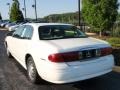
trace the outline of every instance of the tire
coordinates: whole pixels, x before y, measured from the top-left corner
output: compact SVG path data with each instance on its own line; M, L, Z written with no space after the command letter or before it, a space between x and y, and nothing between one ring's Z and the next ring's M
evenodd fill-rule
M29 57L27 60L27 74L30 81L34 84L40 83L39 82L40 78L36 69L36 67L32 57Z
M8 47L6 47L6 51L8 58L12 58L12 56L9 50L8 51Z

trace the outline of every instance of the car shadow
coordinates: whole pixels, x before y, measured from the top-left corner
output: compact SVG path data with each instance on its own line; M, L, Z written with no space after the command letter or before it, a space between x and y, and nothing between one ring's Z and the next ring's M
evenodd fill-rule
M120 90L120 73L114 72L110 72L112 73L109 73L105 75L91 79L79 82L76 83L72 86L74 87L81 90Z
M114 48L112 54L114 55L115 63L116 65L120 66L120 48Z

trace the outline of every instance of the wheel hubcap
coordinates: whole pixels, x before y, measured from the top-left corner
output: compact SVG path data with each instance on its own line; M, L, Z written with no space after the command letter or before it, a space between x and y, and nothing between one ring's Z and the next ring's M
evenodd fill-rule
M35 69L33 64L29 65L29 76L31 80L34 80L36 75L35 73L36 73Z
M9 55L9 52L7 47L7 55Z

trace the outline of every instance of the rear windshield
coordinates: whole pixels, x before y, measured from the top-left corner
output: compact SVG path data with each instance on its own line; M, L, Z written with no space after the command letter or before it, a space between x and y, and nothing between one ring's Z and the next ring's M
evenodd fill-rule
M83 38L87 37L81 30L74 26L66 25L48 25L46 26L40 26L39 29L39 38L42 40L50 40L59 39L74 38Z

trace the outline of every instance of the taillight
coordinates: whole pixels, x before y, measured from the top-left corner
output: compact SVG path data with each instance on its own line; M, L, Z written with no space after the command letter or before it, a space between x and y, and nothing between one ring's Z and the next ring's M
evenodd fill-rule
M64 60L61 54L52 54L48 56L48 59L53 62L64 62Z
M52 62L69 62L79 60L91 58L99 57L109 55L112 53L112 48L111 47L107 47L105 48L91 50L79 51L72 52L62 53L60 53L52 54L48 56L48 60L50 60Z
M110 47L106 47L108 48L102 48L101 51L101 56L103 56L110 55L112 52L112 48Z
M80 57L78 52L70 52L66 53L62 53L52 54L48 56L48 59L52 62L68 62L78 60Z

